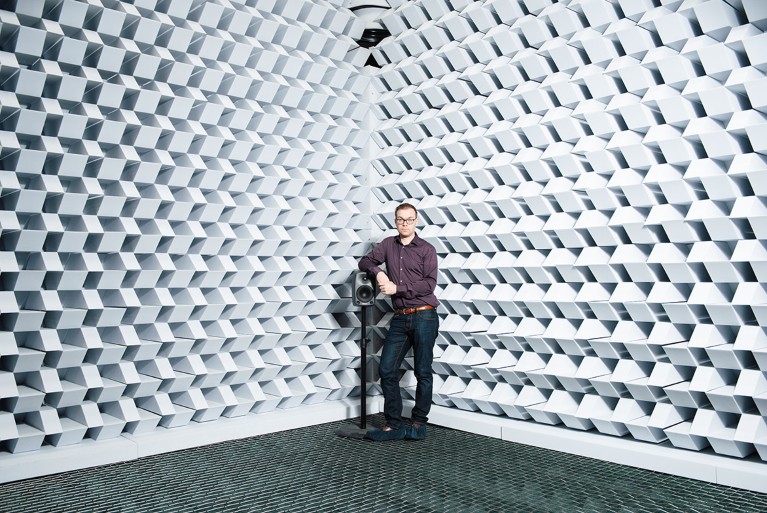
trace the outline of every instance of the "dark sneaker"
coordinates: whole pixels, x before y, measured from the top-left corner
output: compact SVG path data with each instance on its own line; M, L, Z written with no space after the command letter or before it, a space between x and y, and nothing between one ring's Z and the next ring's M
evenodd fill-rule
M385 441L400 440L404 439L408 431L406 427L402 427L397 429L379 430L373 430L369 431L365 434L365 438L370 440L377 441Z
M406 429L405 440L424 440L426 437L426 424L414 423L408 425Z

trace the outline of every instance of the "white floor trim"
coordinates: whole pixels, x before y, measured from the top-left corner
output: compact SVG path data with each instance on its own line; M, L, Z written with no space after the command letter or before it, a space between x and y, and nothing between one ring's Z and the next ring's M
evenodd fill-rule
M566 428L516 420L450 408L432 406L429 422L437 425L520 443L593 458L645 469L763 493L767 493L767 463L754 459L736 459L709 452L698 452L677 448L667 443L655 444L610 436L595 432L584 432Z
M112 439L100 441L86 440L76 445L61 447L45 446L33 452L10 454L0 454L0 483L8 482L131 460L151 455L217 443L357 417L361 411L359 397L347 399L233 418L222 418L212 422L198 423L171 429L161 429L142 435L125 435ZM383 401L378 397L368 397L366 409L370 414L380 412Z

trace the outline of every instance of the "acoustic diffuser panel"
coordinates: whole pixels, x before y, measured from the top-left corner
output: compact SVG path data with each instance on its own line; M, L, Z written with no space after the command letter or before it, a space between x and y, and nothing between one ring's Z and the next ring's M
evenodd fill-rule
M379 177L373 191L382 203L377 220L381 229L391 228L391 211L400 201L415 200L422 220L421 234L437 247L441 267L439 291L443 316L435 363L435 400L439 405L656 443L667 441L679 448L767 460L767 292L767 11L760 0L727 1L577 0L420 0L401 2L382 20L393 35L372 52L382 68L372 83L378 94L374 109L381 122L373 138L382 151L374 163ZM403 384L412 385L412 372L404 373Z
M359 71L368 54L352 41L364 28L338 1L139 0L131 1L20 0L0 12L0 439L3 452L17 453L158 430L343 398L355 390L358 359L348 281L366 229L369 188L361 184L368 162L360 155L369 137L362 121L369 108L363 96L370 80Z

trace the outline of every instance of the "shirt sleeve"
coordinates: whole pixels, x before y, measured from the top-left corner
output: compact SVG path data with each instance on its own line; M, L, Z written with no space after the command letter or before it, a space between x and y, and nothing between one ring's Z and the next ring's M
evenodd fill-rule
M373 246L375 247L367 254L361 258L358 264L358 268L362 271L366 272L374 277L383 270L378 267L386 261L386 240L385 240Z

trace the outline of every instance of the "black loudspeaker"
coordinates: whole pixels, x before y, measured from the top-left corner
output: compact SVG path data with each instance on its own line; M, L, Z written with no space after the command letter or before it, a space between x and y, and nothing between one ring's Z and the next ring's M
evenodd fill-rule
M354 306L373 306L376 294L376 283L370 279L369 275L365 272L357 272L354 276L353 296L352 297Z

